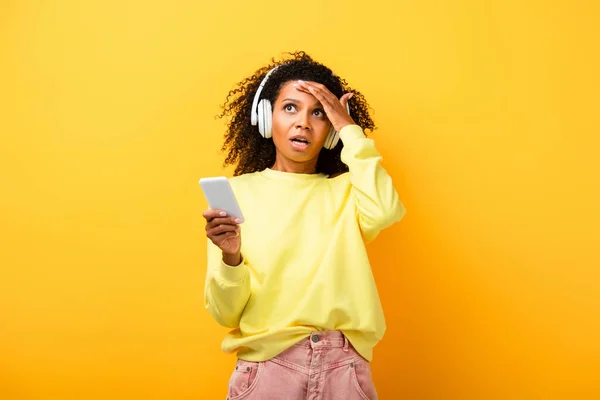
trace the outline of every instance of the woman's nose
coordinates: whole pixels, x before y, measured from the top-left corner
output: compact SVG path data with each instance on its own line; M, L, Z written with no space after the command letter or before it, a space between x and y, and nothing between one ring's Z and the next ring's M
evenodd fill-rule
M310 129L309 120L309 116L305 113L298 113L297 115L298 117L296 122L296 126L297 128L306 129Z

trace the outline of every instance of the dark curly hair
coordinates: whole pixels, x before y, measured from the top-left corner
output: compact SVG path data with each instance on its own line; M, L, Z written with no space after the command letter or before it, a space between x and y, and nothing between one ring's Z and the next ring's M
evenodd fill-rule
M234 175L261 171L274 165L276 155L275 146L272 139L266 139L261 136L257 126L251 126L251 110L254 97L262 80L269 71L276 66L281 66L271 74L261 93L261 98L268 98L273 105L281 88L286 82L294 80L314 81L324 85L339 98L345 93L350 92L354 94L349 104L351 117L365 132L374 130L375 126L369 114L369 107L364 97L360 92L349 87L344 79L337 76L327 67L315 61L303 51L286 54L281 61L271 60L272 64L261 67L251 76L238 83L236 88L230 91L222 107L222 112L217 118L230 117L225 135L225 140L221 150L228 152L224 166L237 164ZM347 165L341 161L340 156L343 144L340 140L334 149L328 150L324 148L319 155L316 168L318 173L333 175L348 171Z

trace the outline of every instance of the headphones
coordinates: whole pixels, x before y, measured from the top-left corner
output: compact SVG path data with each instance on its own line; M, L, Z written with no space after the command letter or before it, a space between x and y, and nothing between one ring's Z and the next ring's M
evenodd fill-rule
M268 72L261 82L253 100L251 115L251 125L254 126L258 125L259 132L264 138L268 139L272 137L272 103L267 99L263 99L259 101L260 95L270 75L280 67L276 66ZM339 133L334 129L333 124L331 124L324 144L324 148L330 150L334 148L339 141ZM351 113L347 102L346 107L348 113Z

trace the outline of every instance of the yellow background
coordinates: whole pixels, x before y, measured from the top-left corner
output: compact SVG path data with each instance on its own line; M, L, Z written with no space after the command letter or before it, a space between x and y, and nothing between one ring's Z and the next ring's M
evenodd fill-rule
M3 0L0 15L0 399L223 399L234 358L219 351L225 329L218 327L202 306L205 248L202 212L206 205L197 182L200 177L233 173L221 168L223 122L214 118L232 85L284 51L303 50L322 61L368 97L379 129L373 136L409 212L404 221L383 233L369 248L388 323L388 333L375 351L374 376L381 399L600 399L599 149L600 113L598 1L313 1L49 1Z

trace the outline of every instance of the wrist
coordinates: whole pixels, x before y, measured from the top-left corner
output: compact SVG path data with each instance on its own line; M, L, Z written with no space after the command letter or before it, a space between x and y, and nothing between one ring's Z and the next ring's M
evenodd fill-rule
M334 124L334 129L338 132L339 132L344 128L349 125L356 125L356 124L352 119L348 119L348 120L341 121L341 122L335 125Z
M241 252L239 251L235 253L227 253L223 252L222 255L222 260L226 265L234 267L239 266L242 262Z

